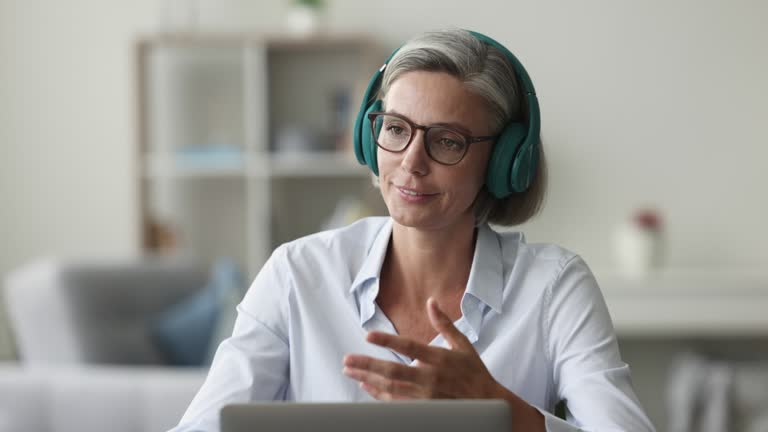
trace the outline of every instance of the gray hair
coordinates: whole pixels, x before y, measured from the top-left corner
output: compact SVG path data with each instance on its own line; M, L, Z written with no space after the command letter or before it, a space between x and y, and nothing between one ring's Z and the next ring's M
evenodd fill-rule
M492 116L492 128L496 134L512 119L522 118L516 75L513 68L504 54L497 49L484 43L467 31L460 29L449 29L441 31L426 32L408 41L393 57L385 69L379 93L379 99L383 99L394 81L405 73L412 71L435 71L446 72L460 79L471 91L484 99L488 105Z
M510 121L522 121L526 116L524 98L517 81L513 66L502 51L483 42L465 29L449 29L424 33L410 40L400 48L387 65L377 99L384 99L393 82L405 73L413 71L429 71L449 73L463 82L467 89L481 97L487 104L491 118L491 124L494 134L499 133ZM509 226L521 224L536 215L543 205L546 188L546 165L543 151L539 145L540 160L534 181L527 191L513 194L503 199L494 198L484 186L476 197L473 208L477 224L491 223ZM379 183L375 178L374 185Z

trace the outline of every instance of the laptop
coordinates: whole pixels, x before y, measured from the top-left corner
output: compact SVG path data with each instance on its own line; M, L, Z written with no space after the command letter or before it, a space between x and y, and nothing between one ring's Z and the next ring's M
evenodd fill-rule
M489 432L509 432L511 428L511 414L508 404L501 400L422 400L418 401L353 403L309 403L275 402L226 405L221 411L221 432L326 432L422 432L426 431L455 432L480 431Z

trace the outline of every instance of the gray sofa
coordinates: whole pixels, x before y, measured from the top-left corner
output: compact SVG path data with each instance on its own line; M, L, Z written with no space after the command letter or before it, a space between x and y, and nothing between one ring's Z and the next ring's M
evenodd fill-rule
M11 431L164 431L176 423L205 377L206 369L174 367L164 364L164 357L152 340L149 329L151 319L166 308L202 288L207 280L207 272L187 262L159 260L70 262L47 260L32 263L8 275L4 281L7 310L20 362L0 364L0 432Z

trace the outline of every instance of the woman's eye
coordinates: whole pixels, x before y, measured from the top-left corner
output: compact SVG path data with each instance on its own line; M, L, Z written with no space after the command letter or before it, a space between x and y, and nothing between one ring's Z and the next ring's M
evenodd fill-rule
M395 125L389 125L386 130L391 134L396 135L402 134L401 133L403 132L403 128Z
M460 144L456 141L446 138L442 138L440 141L440 145L446 149L451 150L455 150L459 148Z

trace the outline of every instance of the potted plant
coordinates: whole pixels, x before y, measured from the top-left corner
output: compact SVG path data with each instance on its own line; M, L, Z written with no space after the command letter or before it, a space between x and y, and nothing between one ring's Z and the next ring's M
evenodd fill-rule
M287 19L288 30L297 35L304 36L317 32L320 22L320 15L324 5L323 0L293 0Z

